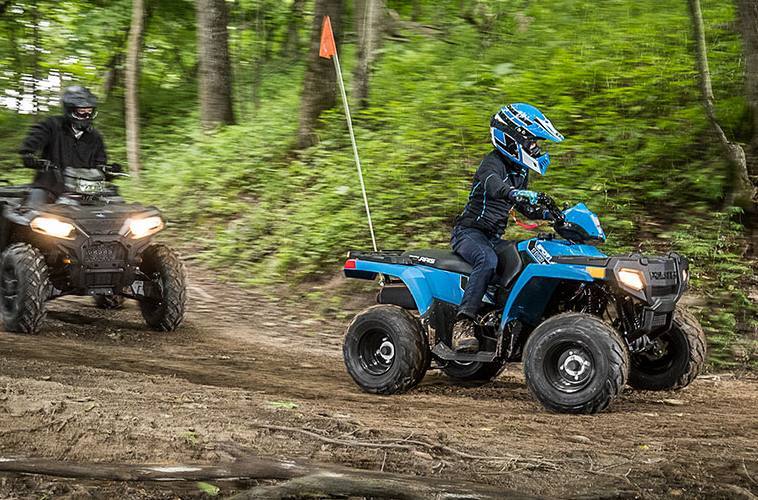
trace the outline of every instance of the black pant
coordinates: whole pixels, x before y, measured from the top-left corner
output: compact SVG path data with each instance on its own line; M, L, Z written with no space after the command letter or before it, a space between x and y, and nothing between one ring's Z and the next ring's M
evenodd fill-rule
M454 251L458 254L472 266L472 271L465 289L463 298L458 310L459 316L476 317L489 284L494 276L497 268L498 258L495 248L503 241L498 237L490 237L479 229L457 226L453 230L451 243Z
M49 204L54 202L56 198L54 194L46 189L42 188L36 187L31 189L28 196L26 200L26 205L32 207L37 207L42 205Z

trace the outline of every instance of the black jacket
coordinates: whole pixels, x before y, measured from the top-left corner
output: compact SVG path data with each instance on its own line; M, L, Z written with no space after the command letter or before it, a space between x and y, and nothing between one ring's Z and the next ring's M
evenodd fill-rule
M48 118L37 124L32 126L20 149L21 155L36 154L62 168L71 167L92 167L107 164L107 157L102 135L96 130L92 128L85 132L77 140L71 125L61 116ZM63 191L64 187L61 181L61 176L52 171L43 171L39 170L34 180L33 186L47 189L59 196Z
M456 225L464 227L472 227L480 230L491 237L501 237L506 228L510 211L514 207L529 218L543 218L528 206L530 205L514 202L511 192L515 190L527 189L528 181L528 170L510 161L494 149L482 161L474 176L472 187L468 201L463 211L456 220Z

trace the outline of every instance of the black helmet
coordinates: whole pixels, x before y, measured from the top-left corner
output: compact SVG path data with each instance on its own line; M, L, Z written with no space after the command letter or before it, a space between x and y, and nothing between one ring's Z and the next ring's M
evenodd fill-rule
M78 130L86 130L90 128L92 120L96 117L97 97L86 88L81 86L74 86L66 88L61 101L64 109L64 114L67 120ZM83 112L83 108L91 108L91 111Z

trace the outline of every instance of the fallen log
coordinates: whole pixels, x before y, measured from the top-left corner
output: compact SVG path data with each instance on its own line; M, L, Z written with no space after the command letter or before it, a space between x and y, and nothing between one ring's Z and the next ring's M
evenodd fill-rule
M285 460L252 456L219 465L199 464L143 464L66 462L42 458L26 458L0 457L0 473L36 474L68 478L109 481L204 481L249 479L286 481L285 483L267 487L260 487L238 494L235 499L264 498L283 498L295 496L341 495L368 496L414 500L425 498L495 499L510 498L534 498L515 491L496 487L440 478L431 478L349 468L335 465L310 463L298 460Z
M405 500L449 499L484 499L525 498L500 489L484 488L478 485L462 485L440 484L440 480L420 480L421 478L400 478L385 474L381 477L359 477L330 472L321 472L315 474L298 478L271 486L260 486L233 496L228 500L241 500L264 499L272 500L298 498L351 497L386 498Z

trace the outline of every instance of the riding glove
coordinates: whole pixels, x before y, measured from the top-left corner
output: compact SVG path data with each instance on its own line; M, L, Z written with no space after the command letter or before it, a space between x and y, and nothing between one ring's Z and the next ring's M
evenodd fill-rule
M533 191L527 190L512 190L509 195L513 201L520 202L527 202L531 205L536 205L538 202L538 193Z

